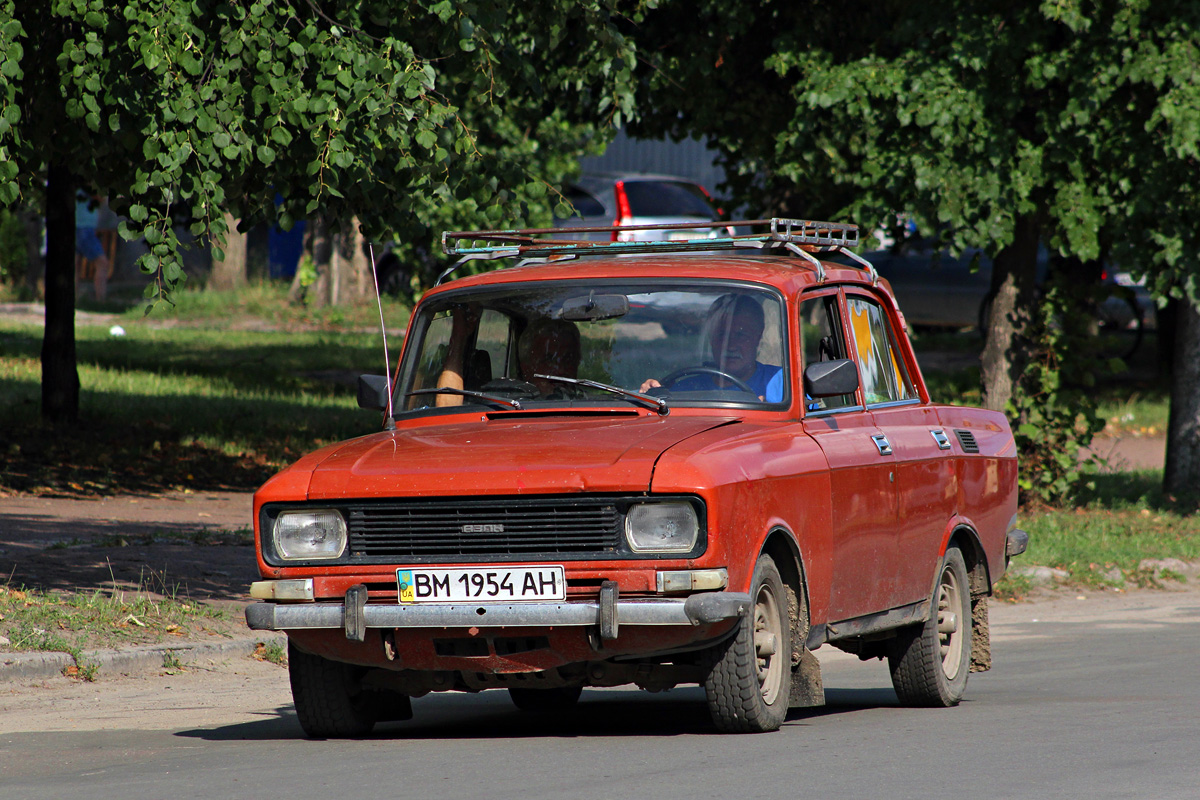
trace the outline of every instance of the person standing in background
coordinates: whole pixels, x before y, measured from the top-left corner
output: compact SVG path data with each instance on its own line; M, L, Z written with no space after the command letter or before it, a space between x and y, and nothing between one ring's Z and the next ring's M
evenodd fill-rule
M108 275L111 263L97 234L97 230L103 198L90 197L80 192L77 196L75 223L76 228L75 241L77 276L85 280L91 267L95 298L98 303L106 300Z

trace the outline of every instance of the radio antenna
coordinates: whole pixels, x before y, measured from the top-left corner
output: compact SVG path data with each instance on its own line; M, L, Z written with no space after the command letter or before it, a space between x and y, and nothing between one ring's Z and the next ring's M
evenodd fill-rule
M385 362L385 378L387 395L386 416L384 423L384 429L390 431L395 429L395 424L392 401L393 393L385 322L383 313L381 296L372 243L368 242L368 248L372 274L380 320Z

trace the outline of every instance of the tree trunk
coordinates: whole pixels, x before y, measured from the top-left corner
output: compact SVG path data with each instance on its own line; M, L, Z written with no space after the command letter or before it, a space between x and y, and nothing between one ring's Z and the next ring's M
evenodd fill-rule
M984 405L989 409L1003 411L1012 396L1016 382L1024 367L1026 331L1036 299L1036 268L1039 231L1036 219L1027 214L1017 219L1012 243L997 254L994 260L991 287L992 303L988 322L987 341L981 358Z
M73 423L78 420L80 387L77 369L74 323L75 305L75 201L77 186L69 170L61 166L51 165L48 170L46 193L47 250L45 282L46 307L43 344L41 353L42 375L42 415L44 420L54 423Z
M1200 307L1187 301L1177 304L1174 359L1164 478L1164 492L1178 496L1195 495L1200 489Z
M334 241L331 269L334 279L335 292L332 300L334 304L349 302L354 303L374 296L370 264L364 251L364 240L358 220L355 218L340 227Z
M319 217L310 223L308 231L308 253L311 257L316 276L315 280L308 290L307 296L309 306L313 308L322 308L332 303L335 293L335 286L331 270L332 251L333 247L329 223L323 218Z
M238 221L232 214L226 213L223 218L227 228L223 259L219 259L214 251L211 272L207 284L208 288L221 291L237 290L247 284L247 235L236 230Z

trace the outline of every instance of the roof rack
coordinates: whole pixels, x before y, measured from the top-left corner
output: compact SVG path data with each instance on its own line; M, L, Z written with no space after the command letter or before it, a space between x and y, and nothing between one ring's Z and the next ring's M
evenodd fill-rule
M575 227L565 228L444 232L442 236L442 249L448 255L462 256L458 262L438 277L439 284L463 263L473 260L511 258L538 259L555 259L588 256L705 252L746 248L763 250L783 249L801 257L817 272L819 282L825 279L825 268L811 253L834 251L843 253L866 269L874 282L879 278L872 264L846 249L859 245L859 228L853 224L779 218L757 220L617 226ZM692 237L648 241L626 239L637 232L662 230L678 231L707 230L713 233ZM598 241L563 238L582 233L607 233L622 240ZM768 228L762 233L734 234L734 228L751 229ZM729 235L712 236L723 228Z

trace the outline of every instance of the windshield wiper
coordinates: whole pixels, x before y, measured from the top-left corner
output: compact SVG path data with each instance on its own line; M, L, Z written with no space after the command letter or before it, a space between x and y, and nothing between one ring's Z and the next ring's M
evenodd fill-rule
M638 402L662 415L666 415L669 411L668 405L665 399L660 398L614 386L585 379L579 379L562 376L541 374L535 374L535 378L549 380L601 390Z
M481 400L485 402L507 407L517 410L522 410L522 405L518 400L466 390L449 387L436 388L416 390L405 394L405 397L433 394L449 394Z

